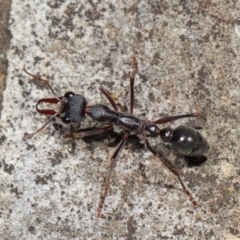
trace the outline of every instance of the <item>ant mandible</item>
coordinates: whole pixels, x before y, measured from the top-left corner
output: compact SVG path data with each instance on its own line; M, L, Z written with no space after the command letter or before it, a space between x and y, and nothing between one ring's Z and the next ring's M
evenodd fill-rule
M194 128L186 126L180 126L174 129L168 127L161 129L156 124L162 124L184 118L197 117L206 118L198 113L194 113L172 116L163 117L154 121L144 120L138 118L133 115L134 103L134 86L135 76L138 72L138 63L135 56L133 56L133 70L130 79L130 108L129 115L118 110L115 96L103 87L98 88L105 95L111 104L114 110L103 104L97 104L92 106L88 105L84 96L72 92L68 92L62 97L57 97L47 80L42 79L28 72L24 66L24 71L35 79L44 82L50 89L56 97L40 99L37 103L36 110L40 113L52 116L43 126L31 134L26 135L24 139L29 138L39 132L48 125L51 120L56 117L61 118L62 122L67 123L79 123L85 120L85 115L89 116L95 121L103 123L108 123L108 125L92 130L87 131L73 132L68 136L79 138L101 134L110 129L115 125L123 129L125 133L117 148L111 158L110 162L110 166L105 180L104 193L98 206L97 214L97 218L101 218L102 209L110 187L110 179L113 171L116 165L116 161L128 138L131 133L135 134L138 138L144 142L148 150L155 156L159 158L162 162L177 178L184 192L188 196L194 207L196 207L197 203L189 191L188 191L179 174L172 166L164 155L162 151L157 151L153 148L148 139L150 137L160 136L163 141L168 144L171 150L178 154L185 156L189 161L196 162L202 162L206 161L206 157L204 155L210 147L206 139ZM42 102L54 104L60 103L60 110L56 111L51 109L39 109L38 106Z

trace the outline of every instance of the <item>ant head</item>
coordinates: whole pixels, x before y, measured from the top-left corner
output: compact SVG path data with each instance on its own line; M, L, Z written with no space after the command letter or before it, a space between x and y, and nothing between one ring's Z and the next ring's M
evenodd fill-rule
M62 111L60 112L62 112L61 116L62 114L61 118L62 122L67 123L65 124L71 123L71 118L65 114L65 111L67 107L66 104L67 101L68 103L68 99L69 99L75 95L75 93L68 91L70 92L66 92L64 96L64 100L65 100L62 104Z
M161 137L164 142L170 142L171 138L172 138L173 130L172 128L168 127L165 128L160 130L160 133L159 133Z
M83 96L75 94L72 92L68 92L62 97L58 97L47 80L41 78L28 72L24 65L23 71L32 77L36 80L43 83L47 85L51 91L55 96L55 98L44 98L39 100L36 105L36 110L40 113L47 115L51 115L52 117L41 127L34 132L25 136L24 139L30 138L43 129L47 126L52 119L56 117L61 118L62 122L66 123L79 122L83 121L85 118L85 108L87 103L85 98ZM43 104L47 105L47 107L43 106L41 109L40 105ZM58 106L54 110L53 105L58 105ZM48 106L51 105L51 108Z
M37 102L36 109L38 112L47 115L51 115L56 117L61 118L62 122L67 124L72 123L77 123L82 122L85 118L85 108L87 104L86 100L82 95L76 94L72 92L67 92L63 97L51 98L45 98L41 99ZM51 109L43 109L39 108L39 104L49 104L47 105L51 104ZM55 111L53 108L53 104L59 104L60 102L60 107L59 105Z
M87 103L86 99L82 95L76 94L72 92L66 92L64 96L61 105L61 109L60 114L61 120L65 123L77 123L82 122L85 118L85 110Z

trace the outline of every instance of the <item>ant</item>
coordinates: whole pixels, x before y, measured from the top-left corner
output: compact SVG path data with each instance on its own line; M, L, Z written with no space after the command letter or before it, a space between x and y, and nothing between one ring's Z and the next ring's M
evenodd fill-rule
M109 101L113 109L111 109L107 106L102 104L88 105L84 96L72 92L68 92L62 97L57 97L47 80L42 79L28 72L24 66L24 71L35 79L45 83L56 97L40 99L37 103L36 110L40 113L52 116L43 126L31 134L28 134L25 138L29 138L39 132L48 125L51 120L56 117L61 118L62 122L69 124L70 123L79 123L85 120L85 115L89 116L94 120L101 123L107 123L108 125L87 131L73 132L66 137L82 138L88 136L92 136L101 134L111 129L115 125L124 130L124 135L117 148L111 158L110 162L110 166L106 176L103 196L102 196L98 206L97 214L97 218L100 218L106 197L110 187L110 179L113 171L116 165L117 159L128 138L131 133L135 134L141 141L143 141L149 151L155 156L159 158L162 162L177 178L185 194L188 196L194 207L196 207L197 203L189 191L188 191L179 174L172 166L161 151L156 151L150 143L148 139L150 137L156 137L160 136L163 142L167 143L170 149L177 154L187 157L187 160L197 165L207 160L207 158L203 155L209 149L209 145L206 139L195 129L191 127L181 125L174 129L168 127L161 129L156 124L163 124L180 119L194 117L200 117L206 120L200 113L194 113L164 117L153 121L139 119L133 115L134 103L134 86L135 76L138 72L138 63L135 56L132 57L133 65L133 70L130 77L130 108L129 115L118 110L118 99L111 93L102 86L99 88ZM60 103L60 111L56 111L51 109L39 109L38 106L42 102L54 104Z

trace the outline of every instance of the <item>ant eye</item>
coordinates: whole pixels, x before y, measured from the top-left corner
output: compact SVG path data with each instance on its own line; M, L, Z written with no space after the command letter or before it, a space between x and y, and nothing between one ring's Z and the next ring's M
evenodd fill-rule
M66 117L63 117L61 118L62 122L67 123L65 124L71 123L71 122L70 118L65 116Z
M64 97L69 98L74 96L75 94L75 93L68 91L70 92L66 92L64 95Z

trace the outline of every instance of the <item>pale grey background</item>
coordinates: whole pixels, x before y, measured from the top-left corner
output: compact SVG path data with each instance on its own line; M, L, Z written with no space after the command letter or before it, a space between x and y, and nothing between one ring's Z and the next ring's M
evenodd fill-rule
M12 36L8 57L9 64L1 118L1 163L0 167L1 195L1 215L0 233L1 239L221 239L240 239L239 225L240 219L240 192L239 125L240 103L239 90L240 36L239 1L136 1L132 4L127 1L52 1L13 0L9 26ZM80 140L63 139L63 134L68 128L59 129L59 125L53 124L32 139L23 142L24 133L31 132L45 123L48 118L35 112L35 105L38 99L52 96L50 91L34 81L22 71L23 64L30 71L50 80L55 91L61 95L70 90L83 94L90 104L107 103L106 99L99 93L98 86L103 85L122 99L127 102L129 98L128 80L131 69L131 57L134 53L139 60L139 74L136 79L136 115L143 118L154 119L164 115L172 115L200 111L209 119L201 132L208 138L211 148L207 155L209 160L203 166L196 168L185 168L181 162L181 157L169 156L172 161L178 162L182 178L199 203L199 207L195 211L182 191L176 178L150 153L138 148L132 149L130 144L123 150L112 179L111 189L103 211L103 218L99 220L95 218L104 178L108 168L110 158L115 150L102 143L86 143ZM180 120L170 126L176 126L180 124L199 125L198 120ZM87 119L84 126L91 126L92 122ZM139 169L144 164L144 170ZM160 141L154 142L159 145Z

